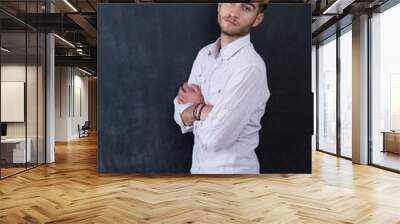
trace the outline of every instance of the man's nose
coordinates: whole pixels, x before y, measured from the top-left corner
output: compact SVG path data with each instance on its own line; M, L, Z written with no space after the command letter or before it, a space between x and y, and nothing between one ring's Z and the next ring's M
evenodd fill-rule
M240 9L241 5L240 3L234 3L232 7L230 7L229 16L233 18L237 19L240 13Z

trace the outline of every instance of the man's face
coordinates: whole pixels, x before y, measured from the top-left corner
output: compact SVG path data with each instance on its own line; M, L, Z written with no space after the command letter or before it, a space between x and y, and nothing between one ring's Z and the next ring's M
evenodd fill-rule
M264 13L259 13L259 9L260 5L257 3L248 3L218 3L218 22L222 33L228 36L243 36L250 32L251 28L259 25L262 21L264 17Z

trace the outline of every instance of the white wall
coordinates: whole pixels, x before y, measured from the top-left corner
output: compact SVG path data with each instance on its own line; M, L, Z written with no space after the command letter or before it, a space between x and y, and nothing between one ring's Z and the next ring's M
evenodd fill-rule
M76 68L68 67L56 67L55 100L55 121L56 125L55 138L56 141L70 141L79 137L78 128L78 124L83 125L88 119L88 77L86 76Z
M75 70L74 81L73 85L74 87L73 97L74 101L73 103L74 107L72 109L72 125L71 135L77 138L79 134L78 131L78 127L77 129L78 124L83 125L85 121L88 121L88 77L86 76L82 76L83 73L79 72L78 70ZM75 73L78 71L78 75Z
M68 123L69 112L68 110L69 106L68 99L69 101L68 90L70 82L70 79L67 67L56 67L55 70L55 141L68 141Z
M26 68L24 63L24 65L14 64L9 64L7 65L2 65L1 68L1 81L5 82L12 81L25 82ZM11 123L7 123L7 136L10 137L25 137L25 123L23 122L13 122ZM28 71L32 69L32 67L28 67ZM1 110L5 110L7 108L1 108ZM27 73L30 74L30 72Z
M1 111L1 122L24 122L24 116L25 88L25 82L3 82L2 80L0 90L1 88L1 108L3 108Z
M27 108L28 130L28 138L31 133L36 133L36 123L37 119L36 110L37 105L36 92L36 66L28 66L17 64L6 64L1 66L1 82L26 82L25 78L26 74L28 79L27 96ZM25 137L25 122L7 122L7 133L8 137ZM6 108L1 108L1 110L6 110ZM27 74L25 73L27 68Z

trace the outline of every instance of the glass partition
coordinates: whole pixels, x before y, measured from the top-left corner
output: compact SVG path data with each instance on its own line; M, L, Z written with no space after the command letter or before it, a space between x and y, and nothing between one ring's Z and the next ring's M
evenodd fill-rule
M26 92L27 88L26 81L27 68L26 63L27 54L26 49L26 32L4 33L1 34L1 87L1 121L3 129L1 140L1 172L2 178L26 170L26 162L30 162L31 154L26 139L27 128L26 115Z
M336 68L336 36L333 36L326 41L320 44L318 48L318 121L318 149L328 152L336 154L336 94L337 93L336 84L337 75Z
M0 14L0 40L1 50L0 65L1 69L0 78L1 85L0 86L1 93L0 102L1 139L0 150L0 178L4 178L37 166L41 164L45 163L45 63L46 57L45 46L46 42L45 35L28 24L21 21L13 17L13 13L9 14L2 11ZM25 12L32 13L42 13L45 1L1 1L0 7L7 10L13 9L17 15Z
M38 102L37 103L38 93L37 83L38 77L38 65L37 67L38 59L38 50L37 48L38 36L36 32L28 32L27 35L27 83L27 97L26 101L27 107L26 106L27 118L27 138L28 146L27 150L31 150L30 157L31 157L27 164L28 169L37 165L38 149L37 133L38 131L38 118L37 108Z

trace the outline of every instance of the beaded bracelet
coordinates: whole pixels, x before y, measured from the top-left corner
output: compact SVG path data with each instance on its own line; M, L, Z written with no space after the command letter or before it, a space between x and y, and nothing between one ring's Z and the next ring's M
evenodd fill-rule
M196 115L196 111L200 104L201 103L197 104L196 104L193 110L193 119L196 120L197 120L196 117L197 119Z
M200 102L198 107L196 107L195 115L194 119L195 117L195 120L199 121L200 120L199 113L199 109L201 105L204 105L201 103Z
M198 120L201 120L201 114L203 109L206 105L207 104L202 104L202 105L199 110L198 116Z

